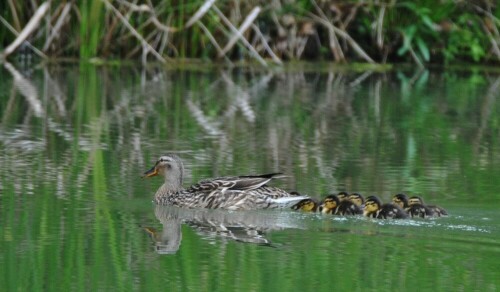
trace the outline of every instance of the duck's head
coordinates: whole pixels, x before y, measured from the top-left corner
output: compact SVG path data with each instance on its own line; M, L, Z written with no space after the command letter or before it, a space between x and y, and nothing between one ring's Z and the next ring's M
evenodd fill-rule
M339 205L340 201L337 195L327 195L329 196L325 197L321 204L320 203L319 209L321 213L329 213Z
M359 207L363 206L364 202L365 204L365 200L364 198L361 194L357 193L353 193L348 196L348 200L350 201Z
M377 212L381 207L382 204L379 198L375 196L369 196L365 201L363 211L364 215L367 216L370 214Z
M424 205L423 199L421 197L417 196L413 196L408 199L408 204L409 206L418 205Z
M347 192L343 191L342 191L337 194L337 198L338 198L340 202L343 201L348 200L349 194Z
M397 205L402 208L407 208L408 206L408 197L404 194L401 193L399 194L394 195L392 199L393 203Z
M319 204L318 203L317 201L311 198L310 198L299 201L298 203L291 207L294 210L308 212L316 212L317 209Z
M165 154L159 158L153 167L144 173L143 178L146 178L160 175L161 176L165 177L165 182L174 188L182 185L184 170L183 164L180 158L173 154Z

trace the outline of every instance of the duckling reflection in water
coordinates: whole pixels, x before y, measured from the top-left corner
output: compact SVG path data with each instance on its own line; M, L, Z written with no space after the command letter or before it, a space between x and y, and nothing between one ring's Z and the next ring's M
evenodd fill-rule
M369 196L365 201L365 205L363 211L364 216L371 218L388 219L403 219L408 217L408 215L402 208L397 205L391 203L383 204L377 196Z
M343 216L348 215L355 215L362 214L362 210L358 206L352 202L346 199L342 200L336 195L332 195L325 197L319 207L319 211L324 214L341 215Z

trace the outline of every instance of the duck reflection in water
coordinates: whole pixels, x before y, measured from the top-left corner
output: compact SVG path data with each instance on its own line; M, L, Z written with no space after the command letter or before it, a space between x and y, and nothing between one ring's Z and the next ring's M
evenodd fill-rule
M221 239L268 246L272 246L270 241L265 236L267 232L271 231L288 229L292 228L297 229L305 229L306 227L304 222L292 212L280 211L263 211L259 210L245 211L238 211L199 209L186 209L173 206L168 206L156 205L155 210L156 217L164 227L159 231L150 227L143 227L146 232L149 233L154 243L155 251L159 254L174 254L180 249L182 238L182 225L185 224L190 227L201 237L208 240Z

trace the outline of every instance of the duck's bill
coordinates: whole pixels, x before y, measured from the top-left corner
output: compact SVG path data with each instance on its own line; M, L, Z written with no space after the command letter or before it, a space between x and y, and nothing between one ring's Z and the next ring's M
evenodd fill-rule
M146 232L152 236L156 236L157 234L157 230L151 227L143 227L143 228Z
M156 176L158 175L158 171L157 171L155 166L153 166L150 170L146 171L142 177L143 178L151 177Z

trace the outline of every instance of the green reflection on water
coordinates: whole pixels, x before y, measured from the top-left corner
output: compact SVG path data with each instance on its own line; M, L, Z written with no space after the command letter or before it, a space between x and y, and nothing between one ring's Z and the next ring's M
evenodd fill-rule
M54 66L23 72L7 63L0 72L1 151L0 260L2 267L0 286L8 290L187 290L333 290L462 290L493 291L498 289L498 211L500 167L498 98L499 76L478 72L436 71L373 73L279 71L273 72L245 69L204 72L159 69ZM187 164L189 182L213 176L281 171L291 176L276 185L318 197L343 189L378 195L387 201L397 191L420 194L429 201L447 207L453 216L430 221L412 220L403 224L354 219L347 220L296 213L271 213L271 222L287 222L294 226L268 230L259 235L260 244L242 243L257 238L229 238L227 232L212 233L195 224L175 226L158 214L150 201L161 181L139 179L141 173L150 167L159 154L167 151L179 152ZM171 244L176 231L182 231L181 243L167 255L156 253L154 249L168 237ZM158 230L150 239L144 229L147 225Z

